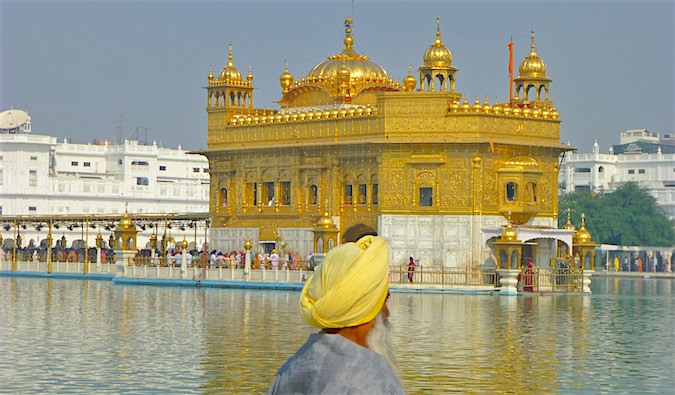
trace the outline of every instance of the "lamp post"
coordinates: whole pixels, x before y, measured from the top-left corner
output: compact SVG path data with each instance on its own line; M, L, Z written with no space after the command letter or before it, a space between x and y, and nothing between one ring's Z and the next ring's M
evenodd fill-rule
M244 248L246 252L245 257L244 277L247 282L250 281L251 262L251 258L250 253L252 246L252 244L250 240L249 235L247 235L247 239L244 244Z
M52 221L50 218L49 225L49 231L47 237L47 250L48 254L47 258L48 262L48 273L51 273L52 269Z
M16 258L17 240L18 232L17 223L15 219L14 221L14 226L15 234L13 246L13 258L12 271L16 271Z
M97 270L100 270L101 262L101 250L104 244L104 243L100 230L96 238L97 255L96 260L96 264Z
M84 274L86 275L88 272L88 231L89 227L88 222L88 218L86 218L85 223L85 241L84 268Z

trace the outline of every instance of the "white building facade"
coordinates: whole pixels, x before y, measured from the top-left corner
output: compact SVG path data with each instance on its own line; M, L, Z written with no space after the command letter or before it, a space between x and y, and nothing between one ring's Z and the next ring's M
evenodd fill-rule
M620 144L609 148L609 154L601 154L596 140L592 153L578 154L567 154L561 164L559 174L559 190L560 194L581 190L586 190L595 192L612 190L628 182L637 182L642 188L647 188L656 199L657 203L665 209L671 219L675 219L675 143L670 135L666 134L661 137L657 134L643 129L622 132Z
M30 127L14 127L0 124L0 216L34 215L105 214L124 214L127 202L129 214L169 214L209 213L209 183L208 160L202 155L188 153L180 148L176 149L162 148L155 144L145 145L133 140L126 140L120 144L112 145L108 142L89 144L72 144L65 140L58 142L56 137L30 134ZM3 237L12 238L12 232L2 229ZM151 235L148 230L146 235L139 235L139 242ZM47 236L39 235L37 241ZM201 241L205 237L201 229ZM23 240L29 241L30 235Z

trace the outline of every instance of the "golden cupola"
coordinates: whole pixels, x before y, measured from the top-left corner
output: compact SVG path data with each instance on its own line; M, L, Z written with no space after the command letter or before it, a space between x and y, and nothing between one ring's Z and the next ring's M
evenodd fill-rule
M289 73L288 68L287 61L285 61L285 71L281 74L279 78L283 94L284 93L288 92L288 90L293 84L293 78L292 74Z
M590 233L586 230L585 225L585 216L582 212L581 220L582 218L582 223L580 228L576 233L573 238L573 243L576 244L588 244L592 243Z
M423 58L423 66L438 67L444 68L452 65L452 56L450 50L446 47L441 38L440 31L440 18L437 16L437 32L435 40L426 51Z
M455 93L455 73L459 70L452 65L452 56L450 51L445 45L442 40L440 32L440 18L437 16L437 28L436 37L434 41L424 54L423 59L423 66L419 68L420 76L421 90ZM455 95L454 101L458 101L462 95ZM438 91L436 88L436 80L438 80Z
M527 104L534 103L534 107L550 108L549 97L549 84L552 80L546 76L546 66L544 62L535 51L534 30L531 31L531 49L529 55L524 58L520 64L519 69L519 75L514 81L516 85L514 103ZM530 97L530 88L534 88L535 98ZM541 95L542 90L546 93L542 101Z
M354 80L367 79L375 81L380 80L387 81L389 77L385 69L369 60L368 56L360 55L353 49L354 40L351 34L352 18L347 18L345 22L345 37L343 41L345 48L337 55L329 56L328 59L316 65L312 69L307 75L306 80L311 81L315 80L322 81L335 81L339 72L342 68L343 60L350 73L350 77Z
M524 58L520 64L519 69L519 76L525 78L546 78L546 67L545 63L539 56L535 51L534 30L532 30L531 41L531 50L528 56Z
M229 42L229 53L228 62L226 66L222 69L218 77L218 81L222 82L231 83L242 82L242 78L240 73L238 69L234 65L232 59L232 46Z

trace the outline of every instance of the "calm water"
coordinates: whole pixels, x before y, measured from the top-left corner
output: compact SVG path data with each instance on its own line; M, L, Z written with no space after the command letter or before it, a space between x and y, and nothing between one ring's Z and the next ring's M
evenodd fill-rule
M0 393L263 393L279 366L314 332L298 315L297 292L115 286L111 282L10 278L0 277ZM404 388L410 393L558 393L562 394L615 393L673 393L675 384L675 280L639 279L595 279L591 296L535 296L511 298L492 296L391 294L390 305Z

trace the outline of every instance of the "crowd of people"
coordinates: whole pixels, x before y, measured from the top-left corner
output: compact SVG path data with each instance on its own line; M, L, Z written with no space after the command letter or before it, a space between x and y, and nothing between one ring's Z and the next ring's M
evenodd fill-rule
M315 265L312 252L306 259L302 259L296 254L291 251L279 254L275 248L271 253L257 252L250 251L251 269L282 270L288 269L293 270L313 270ZM243 269L246 262L246 254L245 250L223 252L218 250L204 251L193 250L186 251L186 263L188 267L227 268ZM154 266L181 266L183 261L183 252L176 249L169 249L164 255L159 249L154 251L145 249L137 252L135 260L137 264L148 264Z
M47 262L49 251L47 247L43 245L39 246L29 245L30 246L16 248L16 252L14 248L3 247L0 253L0 257L4 261L13 261L15 252L16 254L16 261L21 262ZM85 252L85 248L73 248L63 247L58 244L51 249L52 258L52 262L84 263L85 259L90 263L97 263L96 257L97 251L96 247L91 247ZM115 255L112 249L105 247L101 249L101 262L106 263L115 263Z

